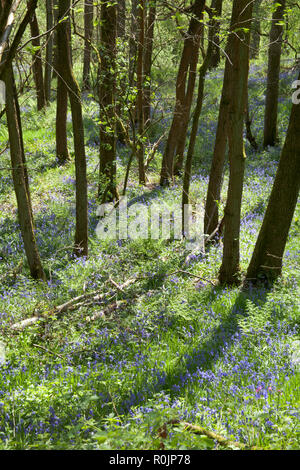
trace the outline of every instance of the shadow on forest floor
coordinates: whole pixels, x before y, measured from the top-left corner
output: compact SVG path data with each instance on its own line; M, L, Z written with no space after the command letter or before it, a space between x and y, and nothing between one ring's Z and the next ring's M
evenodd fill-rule
M238 320L245 316L247 300L253 300L254 294L257 298L257 288L255 291L250 287L242 287L234 303L226 317L221 320L220 324L211 331L207 339L200 345L195 348L190 352L179 357L177 364L171 371L166 373L162 372L155 383L149 387L139 386L132 390L129 396L123 399L121 407L123 411L127 411L133 406L140 406L154 394L164 391L168 393L173 400L180 394L182 394L182 377L191 375L197 371L197 369L207 370L211 369L218 359L222 357L225 353L232 345L237 333L240 331L239 328ZM268 290L264 288L260 288L260 308L266 302ZM214 294L211 290L208 296L213 300L217 295L220 288L214 288Z

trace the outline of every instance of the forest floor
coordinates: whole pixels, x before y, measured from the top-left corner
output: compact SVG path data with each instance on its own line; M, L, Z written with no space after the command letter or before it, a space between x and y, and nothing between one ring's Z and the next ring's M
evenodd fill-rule
M222 242L216 243L205 253L197 251L193 254L183 240L102 240L96 237L98 156L97 106L87 101L84 106L89 186L89 259L74 259L72 253L75 213L74 162L58 167L55 158L55 104L39 116L34 110L34 98L29 91L21 105L33 207L38 244L48 279L48 283L38 283L30 279L23 251L12 183L8 150L1 155L0 200L0 341L0 449L233 449L235 445L273 449L296 449L300 447L299 410L299 205L294 217L284 258L282 278L270 291L263 287L249 289L221 287L216 282L222 256ZM247 159L241 222L241 269L244 274L253 250L279 160L280 148L255 152L247 145ZM222 78L220 73L208 82L196 151L191 190L192 201L202 203L206 195L209 167L215 134L219 96ZM142 203L149 208L152 203L166 205L171 211L181 200L181 180L166 190L157 186L161 156L159 152L150 169L148 189L137 185L137 168L133 165L127 192L128 201ZM253 114L253 132L259 143L262 139L264 75L261 68L252 68L250 78L250 110ZM289 117L291 73L286 72L281 78L279 130L282 144ZM118 173L121 188L128 154L125 147L118 146ZM15 330L12 325L37 315L40 321L22 330ZM86 296L58 314L56 307L80 295ZM164 131L169 121L165 118L153 130L154 141ZM186 428L185 422L204 427L203 432L197 434ZM220 208L222 214L226 198L227 174L226 170ZM5 126L0 127L1 149L7 138ZM213 432L229 440L223 443L205 430ZM72 149L72 130L69 122L69 142ZM92 299L87 295L97 290Z

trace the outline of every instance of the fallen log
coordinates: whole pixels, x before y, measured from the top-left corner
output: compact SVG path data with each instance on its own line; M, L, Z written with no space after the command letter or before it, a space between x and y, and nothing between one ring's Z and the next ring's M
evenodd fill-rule
M197 425L191 424L187 422L174 421L170 424L180 424L184 426L184 430L189 431L195 434L201 435L205 435L211 439L216 441L222 446L231 447L235 447L241 450L262 450L264 449L254 446L249 446L246 444L231 440L224 437L214 432Z
M68 311L73 311L83 306L88 306L94 303L103 301L112 295L112 291L102 293L98 290L92 292L80 295L60 305L53 308L48 311L44 311L39 313L34 316L13 324L10 329L17 331L22 331L27 327L47 318L60 315ZM135 277L134 279L129 279L122 284L116 289L122 291L127 287L137 281ZM115 295L115 291L113 294Z

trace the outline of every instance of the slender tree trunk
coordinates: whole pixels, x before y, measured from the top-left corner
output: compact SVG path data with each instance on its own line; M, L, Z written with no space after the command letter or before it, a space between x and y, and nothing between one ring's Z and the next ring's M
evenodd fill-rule
M203 37L203 26L199 32L198 44L195 39L194 50L190 65L189 77L186 90L185 97L185 103L184 108L182 114L182 121L179 130L177 138L177 145L175 155L174 176L178 176L181 175L184 158L184 153L189 122L190 114L193 98L196 79L198 58L199 54L200 34L201 30L201 37Z
M58 161L61 165L65 163L70 160L70 157L68 149L67 134L67 123L68 101L68 91L66 86L64 82L61 77L60 67L57 60L57 68L58 72L57 81L57 89L56 112L56 156Z
M149 6L148 10L146 31L145 38L145 44L144 67L144 75L147 82L144 88L144 119L146 126L150 119L151 103L151 79L152 57L153 47L154 31L156 16L156 0L152 0L151 4Z
M22 130L18 116L18 109L16 89L15 90L13 71L11 63L5 67L4 78L6 89L6 109L7 123L9 135L10 148L12 172L14 187L16 195L18 210L18 215L24 247L31 275L35 279L40 279L45 280L45 276L41 262L35 238L32 215L32 210L30 200L27 173L25 165L25 158L22 139Z
M211 60L212 59L214 46L212 41L209 40L208 43L206 54L202 64L200 68L199 74L198 91L196 107L194 111L191 134L189 144L185 165L184 174L183 184L182 205L182 210L183 218L185 213L184 210L185 205L189 203L189 194L190 182L192 163L198 128L199 119L201 114L203 102L205 80L206 74L210 66ZM216 26L216 22L213 18L209 23L209 39L214 35L214 29ZM185 224L183 220L182 226L184 231ZM213 0L211 8L213 8L215 1Z
M138 17L138 24L139 38L138 45L137 68L137 111L138 133L138 138L137 153L139 172L139 183L144 185L146 181L144 163L144 145L142 139L144 131L144 68L145 26L145 0L139 0Z
M161 185L167 185L173 177L174 160L177 154L177 148L179 139L185 138L184 131L187 126L187 122L189 118L190 109L195 82L195 78L196 72L195 68L197 63L200 37L199 34L202 28L200 20L202 19L205 4L205 0L196 0L193 7L193 15L190 21L188 32L184 41L184 45L178 72L176 84L176 100L172 122L167 141L165 151L163 157L160 180Z
M275 179L263 221L255 246L254 251L247 272L246 279L251 281L262 280L267 280L272 283L280 276L282 269L282 261L290 227L297 202L300 185L300 104L293 104L285 142L281 155Z
M43 73L42 59L41 54L41 50L39 49L33 54L33 73L36 91L37 97L37 110L39 111L43 109L46 105L45 92L44 88ZM32 45L35 47L40 48L39 29L37 18L35 13L34 13L30 22L30 29L32 38Z
M103 1L101 7L101 37L100 41L101 47L100 51L101 57L100 78L99 93L101 121L104 121L100 126L100 166L98 195L101 200L101 203L108 202L118 199L116 185L116 132L115 109L116 71L115 72L116 62L116 46L117 24L117 5L113 5L108 1Z
M90 73L91 51L91 43L93 32L93 0L85 0L84 5L84 34L85 38L84 45L83 71L83 90L90 90Z
M221 54L220 53L220 20L216 20L218 21L215 21L214 33L209 39L212 43L213 50L210 64L210 68L213 69L219 66ZM214 11L214 16L219 17L217 18L221 17L222 13L222 8L223 0L216 0L211 3L213 3L211 7Z
M250 117L249 106L249 94L247 89L247 100L245 117L246 137L252 147L256 150L258 150L258 146L254 136L253 135L251 127L252 122L252 118Z
M226 153L227 135L228 110L230 102L230 88L229 73L228 68L225 68L222 92L220 104L214 149L210 173L205 206L204 227L204 232L206 235L210 235L217 229L219 221L219 207L223 178L224 166ZM229 41L226 48L226 54L228 57L229 51Z
M260 41L261 35L261 21L260 17L261 13L260 14L262 0L255 0L254 4L253 5L253 19L251 35L250 46L250 59L257 59L259 56Z
M51 82L53 63L53 33L49 33L47 37L46 53L45 74L44 79L45 99L48 105L50 103L51 93ZM54 21L53 20L53 7L52 0L46 0L46 16L47 30L52 29Z
M60 166L71 160L68 148L67 133L67 124L68 102L68 89L66 83L63 79L63 71L65 67L65 58L64 54L58 54L58 33L56 29L55 42L55 64L57 80L56 114L56 156ZM57 8L55 11L55 20L57 23L59 16L59 12Z
M56 78L57 74L57 28L55 28L53 34L53 55L52 60L53 66L52 79ZM52 0L53 4L53 14L54 24L56 25L58 21L58 12L59 4L58 0Z
M230 84L230 100L228 118L229 163L230 169L229 183L225 213L225 222L223 256L222 264L220 269L219 278L220 283L233 284L238 283L239 265L239 257L240 217L244 174L245 158L246 158L243 139L244 120L247 100L247 88L248 82L249 60L250 29L251 25L253 4L246 0L234 0L233 5L231 25L231 31L241 28L247 29L247 31L242 30L229 35L229 42L231 54L231 65L228 60L225 67L228 69L228 77Z
M118 9L117 20L117 36L120 38L125 38L126 26L126 0L119 0L117 5Z
M130 27L129 50L129 85L132 86L134 85L134 77L136 69L137 59L137 46L138 40L137 36L138 24L138 8L139 0L131 0L131 22Z
M273 14L270 34L268 56L268 63L267 84L265 109L264 128L264 147L270 146L274 146L278 143L277 126L278 101L279 87L280 62L281 56L282 42L284 27L282 23L284 16L286 0L274 0L274 5L276 9Z
M73 72L71 60L70 31L68 24L68 20L70 13L70 0L60 0L59 5L59 18L63 18L67 17L67 20L62 21L57 28L57 37L58 61L63 65L60 71L63 81L67 84L71 107L73 130L75 161L76 187L76 219L75 242L74 253L78 256L88 256L88 222L87 199L87 186L86 163L84 140L84 132L80 91L80 90Z

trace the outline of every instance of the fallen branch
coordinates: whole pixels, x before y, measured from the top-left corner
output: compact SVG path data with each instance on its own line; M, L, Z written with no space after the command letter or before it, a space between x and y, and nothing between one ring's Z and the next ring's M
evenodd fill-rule
M200 426L178 420L171 420L163 425L159 430L160 434L159 434L161 438L166 438L168 434L167 431L167 425L182 425L185 431L189 431L195 434L200 435L204 435L213 440L218 442L219 445L227 447L235 447L241 450L262 450L264 449L254 446L249 446L246 444L231 440L224 437L214 432ZM162 435L161 430L164 430Z
M220 237L222 235L224 227L225 221L225 217L223 217L214 231L206 238L205 239L205 245L209 243L211 241L218 236Z
M232 441L223 437L223 436L219 435L212 431L210 431L202 427L185 422L178 422L178 423L183 425L185 430L193 432L195 434L205 435L211 439L215 440L216 441L221 445L226 447L231 446L244 450L248 449L249 450L262 450L264 449L254 446L250 447L245 444L236 441ZM176 424L175 422L172 424Z
M87 322L90 322L100 318L104 318L112 313L122 306L128 305L126 304L129 303L125 300L120 300L122 301L117 301L109 305L104 309L100 311L95 313L91 316L87 316L86 319Z
M54 351L49 350L44 347L37 344L33 344L33 346L41 349L50 354L60 358L63 359L64 359L64 356L61 355L57 353L52 352Z
M214 287L215 285L215 283L209 279L201 277L197 275L194 275L194 274L187 271L181 270L177 270L167 275L170 276L179 273L185 274L200 280L211 283Z
M76 297L61 305L55 307L47 311L42 312L32 317L19 322L12 325L11 329L18 331L21 331L25 328L34 324L43 319L55 316L58 316L68 311L73 311L83 306L88 306L100 301L107 299L108 297L112 295L111 291L103 293L99 290L97 290L90 293L87 293ZM137 281L137 279L129 279L121 285L117 287L122 291L127 287Z

